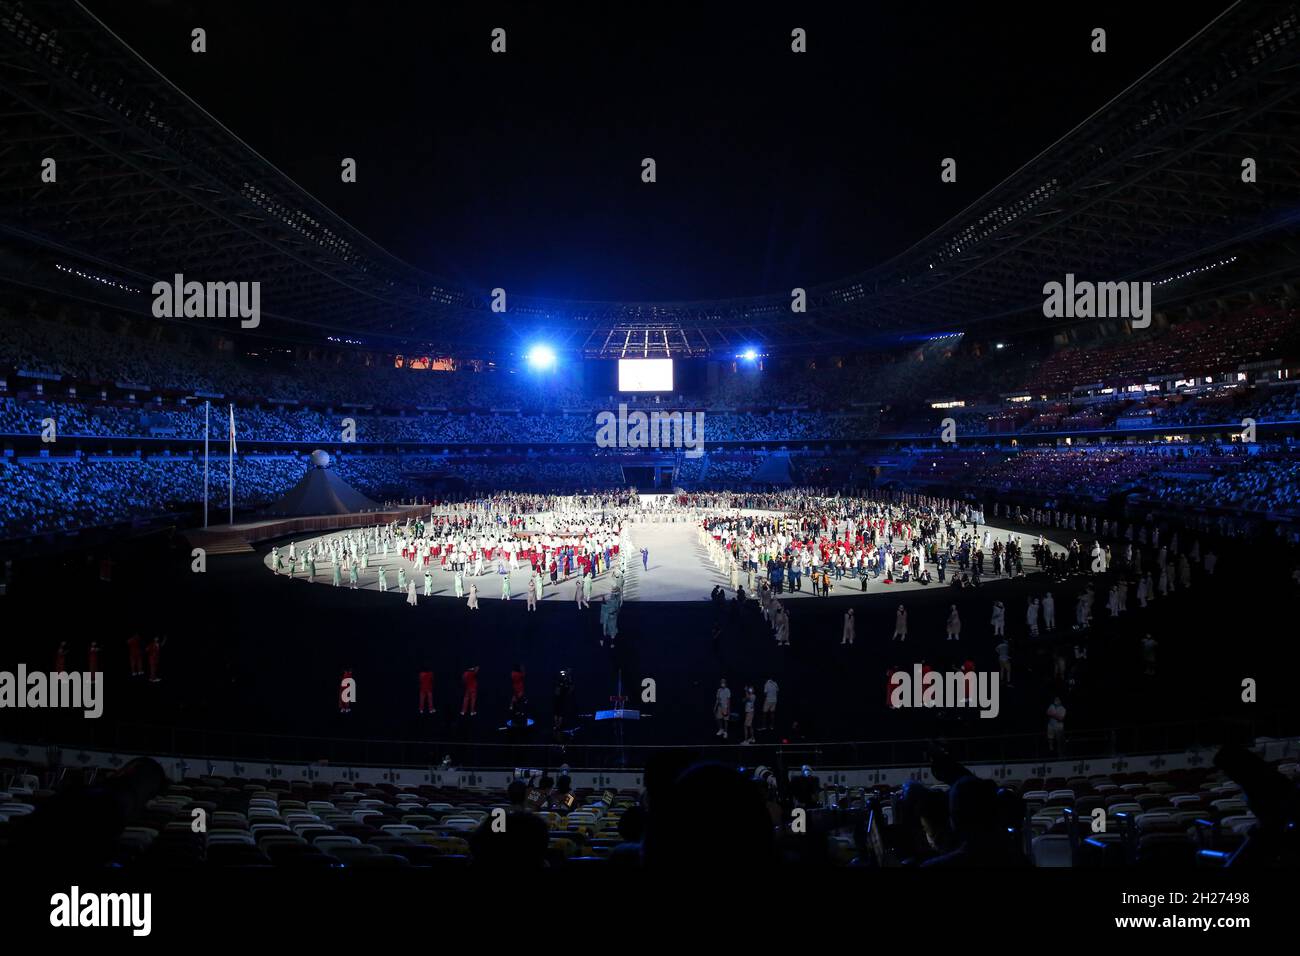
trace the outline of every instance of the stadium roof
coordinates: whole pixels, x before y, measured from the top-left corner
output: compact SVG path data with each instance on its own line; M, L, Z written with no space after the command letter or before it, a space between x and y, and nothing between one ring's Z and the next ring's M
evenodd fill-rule
M1292 243L1300 210L1300 24L1293 4L1236 3L1137 82L928 237L867 272L807 289L807 315L792 314L790 292L734 299L686 302L590 302L509 296L505 316L490 311L491 290L454 285L395 258L316 200L153 69L79 3L0 0L0 109L5 127L0 161L0 277L29 286L56 286L55 263L99 275L97 294L146 305L151 284L179 273L205 281L259 280L266 331L299 339L341 338L372 345L460 352L501 348L502 326L545 335L558 347L593 355L722 353L744 345L794 349L813 340L821 350L893 336L936 334L1010 319L1041 308L1043 283L1069 274L1103 281L1184 278L1161 285L1156 304L1300 274ZM59 157L59 183L41 182L40 160ZM1242 182L1242 160L1257 161L1257 182Z

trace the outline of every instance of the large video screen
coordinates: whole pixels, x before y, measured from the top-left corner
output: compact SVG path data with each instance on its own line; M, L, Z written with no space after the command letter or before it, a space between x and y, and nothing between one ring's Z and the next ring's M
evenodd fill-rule
M619 383L618 387L620 392L670 392L673 388L673 359L619 359Z

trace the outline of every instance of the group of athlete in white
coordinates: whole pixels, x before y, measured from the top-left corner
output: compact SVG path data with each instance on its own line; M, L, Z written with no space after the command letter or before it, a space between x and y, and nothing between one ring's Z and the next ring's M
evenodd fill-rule
M435 586L435 576L450 578L452 592L471 609L479 608L479 578L496 573L501 579L500 598L509 601L517 592L512 573L522 570L528 574L524 594L529 611L551 591L572 580L575 604L582 609L590 605L594 580L610 573L611 592L620 592L628 563L625 523L638 509L636 503L588 498L502 496L433 509L419 517L379 526L351 529L271 550L267 562L274 572L311 581L328 580L336 587L376 588L381 592L396 591L415 607L421 588L425 599L444 592ZM548 505L554 510L535 510Z
M727 513L709 515L702 524L701 539L715 564L729 574L733 590L739 587L742 574L752 592L756 575L764 575L773 559L782 560L787 571L806 578L815 569L833 572L837 577L871 574L886 578L921 579L929 564L936 564L961 548L992 550L995 532L987 528L979 534L984 515L978 508L950 500L916 496L900 502L835 496L827 498L801 497L798 508L775 514ZM1020 536L1008 534L1008 541L1020 542Z
M728 722L731 718L731 692L724 677L715 693L713 713L717 729L714 735L724 740L729 738ZM752 685L745 685L742 699L744 736L741 744L751 745L756 743L754 722L758 703L758 694ZM764 730L774 730L779 689L777 682L769 677L763 685L762 713Z

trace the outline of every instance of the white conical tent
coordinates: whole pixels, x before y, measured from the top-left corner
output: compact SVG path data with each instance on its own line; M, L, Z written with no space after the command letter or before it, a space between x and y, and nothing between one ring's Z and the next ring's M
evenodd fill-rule
M354 488L328 468L328 456L321 453L314 453L312 457L314 463L294 487L264 510L266 514L276 516L296 516L346 514L377 509L379 505Z

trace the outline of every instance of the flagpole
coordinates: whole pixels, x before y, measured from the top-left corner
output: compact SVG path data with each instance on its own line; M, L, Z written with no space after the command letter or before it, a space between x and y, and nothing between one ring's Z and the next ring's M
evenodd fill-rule
M233 403L230 406L230 437L228 471L228 492L229 514L229 524L233 526L233 458L235 447L235 436L233 412Z
M204 528L207 529L209 525L209 456L210 434L210 400L205 400L205 444L204 467Z

